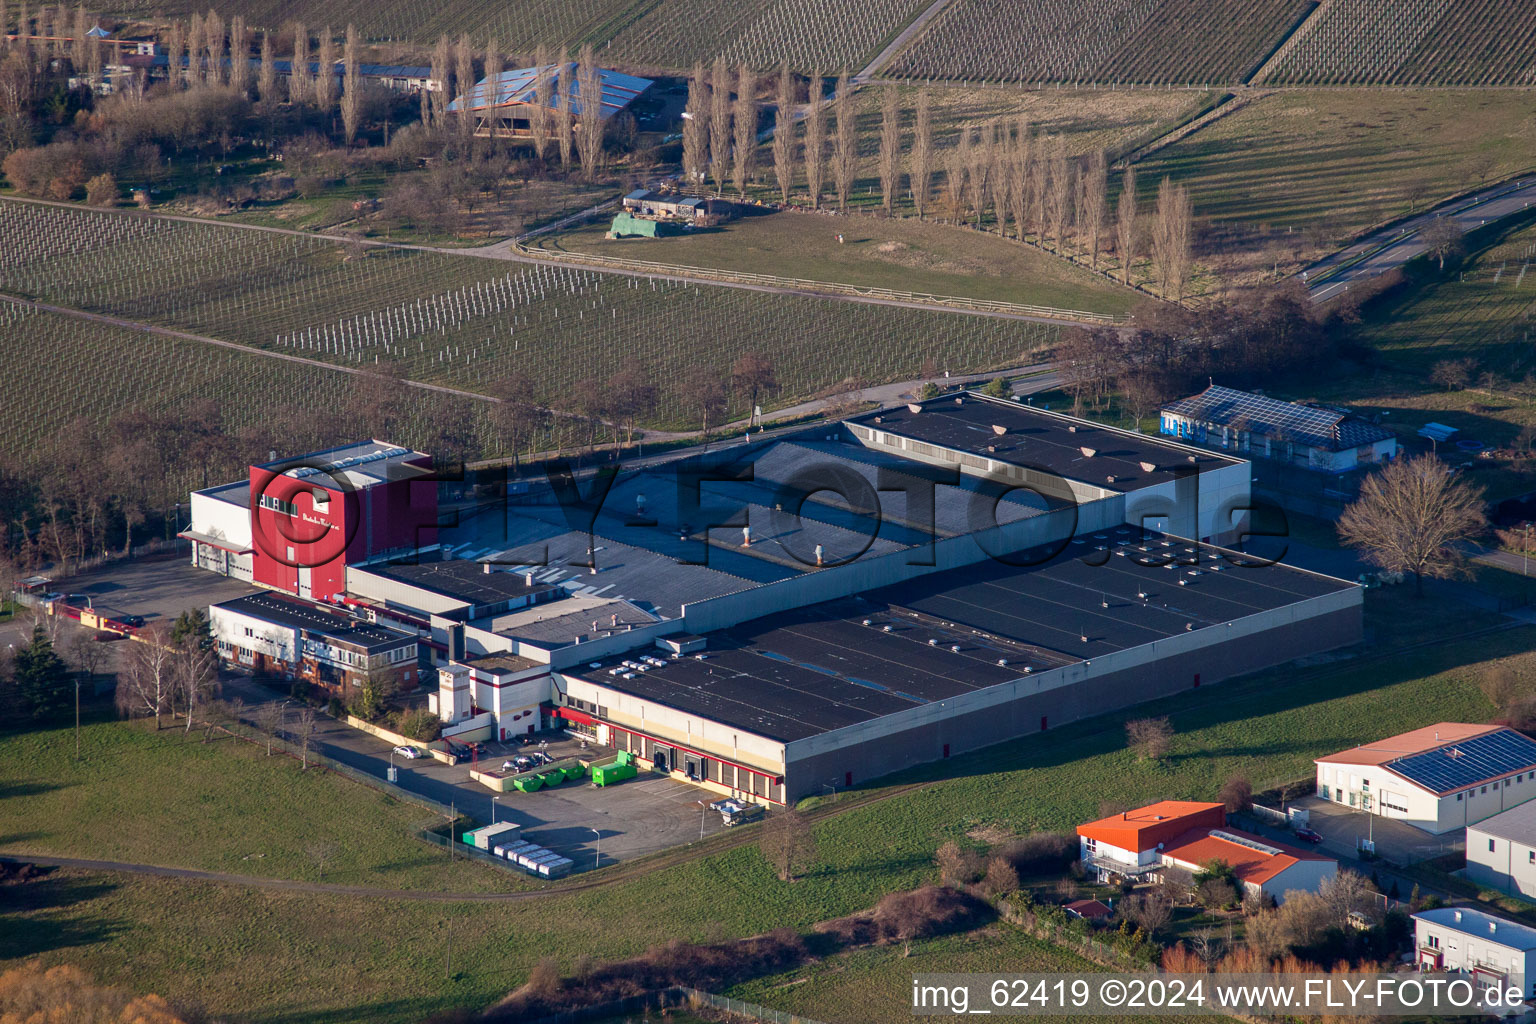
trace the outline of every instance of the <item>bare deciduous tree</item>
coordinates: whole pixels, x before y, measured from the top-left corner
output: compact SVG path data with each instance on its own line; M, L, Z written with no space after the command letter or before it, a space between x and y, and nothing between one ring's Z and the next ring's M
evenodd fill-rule
M1125 726L1128 745L1141 759L1154 760L1161 758L1169 751L1173 734L1173 729L1167 715L1128 721Z
M1136 173L1134 165L1128 163L1123 174L1121 191L1118 201L1116 231L1116 252L1121 264L1122 283L1129 285L1132 266L1136 257L1138 230L1137 218L1138 212Z
M292 733L299 744L301 752L301 770L307 770L308 765L307 758L316 725L316 713L314 708L306 706L299 710Z
M276 87L277 78L271 31L263 31L258 74L257 89L261 103L269 107L277 102Z
M474 53L468 34L461 34L454 49L455 64L454 83L454 93L463 99L456 121L456 128L461 138L467 140L473 135L474 117L468 95L476 83L473 69ZM330 110L329 106L322 109Z
M1123 917L1141 930L1150 938L1160 929L1167 925L1172 915L1172 905L1164 895L1156 890L1126 896L1120 903L1120 912Z
M770 357L758 351L749 351L741 354L733 364L731 375L733 389L748 398L749 414L754 417L760 395L777 390L778 385L774 366Z
M229 28L230 72L230 86L242 96L247 96L250 86L250 35L244 17L238 14L231 17Z
M553 80L550 66L550 54L547 46L541 42L535 49L536 82L535 87L535 100L529 111L529 128L535 154L539 160L543 160L548 150L550 127L550 114L553 101Z
M584 178L590 182L594 179L601 163L605 124L602 114L602 83L592 44L584 44L580 52L578 76L581 115L578 127L578 149Z
M175 653L166 630L159 627L150 627L140 633L142 641L134 643L126 650L115 697L117 711L130 717L153 715L158 731L162 725L162 717L170 710L175 682L173 663Z
M302 22L296 22L293 27L293 52L288 87L290 101L296 104L311 102L313 95L309 61L309 36L307 28Z
M346 143L349 147L355 143L360 125L362 105L361 84L359 61L359 41L356 26L350 23L347 27L343 58L345 65L345 82L341 110Z
M822 197L825 169L826 129L823 93L824 85L821 76L814 76L811 81L804 125L804 138L802 148L807 187L814 208L818 208Z
M957 143L944 151L943 162L945 178L944 185L944 193L951 221L955 223L963 221L966 190L965 185L970 157L970 133L968 128L962 128Z
M934 161L931 96L926 88L919 91L917 98L912 148L908 157L908 179L916 215L920 218L925 216L930 192Z
M1431 219L1421 232L1422 237L1429 247L1429 253L1438 260L1439 270L1443 273L1447 259L1462 252L1464 242L1464 231L1454 218L1441 215Z
M1181 302L1189 268L1192 225L1192 216L1187 189L1173 184L1166 176L1160 185L1153 236L1154 259L1157 263L1161 298Z
M306 854L317 864L317 881L323 881L323 872L325 864L334 858L339 852L340 848L334 841L323 839L316 839L306 843L305 848Z
M727 407L727 398L725 386L718 371L705 363L694 363L684 374L683 391L691 408L699 417L701 434L707 434L711 424L724 414Z
M1058 137L1053 140L1049 164L1048 225L1057 252L1064 254L1067 233L1070 229L1075 191L1074 178L1075 166L1068 156L1065 141Z
M1078 221L1089 248L1092 268L1096 270L1100 249L1100 241L1106 218L1107 196L1107 162L1103 150L1092 153L1081 181Z
M562 49L559 62L557 83L559 95L558 110L554 119L558 150L562 166L569 167L571 162L574 140L575 122L574 118L575 96L575 81L572 67L567 50Z
M269 701L255 708L254 715L258 729L267 737L267 756L271 757L273 744L278 733L282 727L285 710L282 703L275 701Z
M755 180L757 158L759 113L756 98L756 80L754 70L744 62L738 69L734 118L734 145L733 182L739 194L744 196L745 185Z
M1482 531L1486 525L1481 491L1451 474L1448 467L1432 454L1398 459L1364 480L1359 498L1344 509L1337 528L1343 543L1363 550L1368 561L1388 571L1413 573L1416 594L1422 596L1424 578L1452 578L1464 572L1464 559L1458 545Z
M1253 806L1252 791L1252 786L1248 779L1241 775L1231 775L1218 793L1227 813L1236 813L1249 810Z
M901 119L897 88L894 83L887 83L882 94L879 170L884 210L888 216L892 214L894 200L900 185L901 149Z
M690 76L682 129L683 139L683 167L685 179L691 184L699 184L705 180L709 163L709 122L711 99L708 84L704 81L703 63L695 62Z
M783 202L788 204L794 178L794 144L795 122L793 111L795 95L795 80L787 63L781 65L778 79L772 152L775 177Z
M730 74L723 56L717 56L711 69L710 158L710 168L716 191L721 191L730 169L731 121L731 87Z
M205 83L210 86L218 86L224 83L225 73L226 42L225 27L221 17L210 9L205 19L205 51L207 59L204 77Z
M761 852L782 881L790 881L807 870L815 862L816 846L810 822L797 811L787 808L782 812L770 816L764 824L760 844Z
M840 210L845 212L856 174L858 157L856 113L850 77L846 69L839 77L834 101L836 121L833 158L833 174Z

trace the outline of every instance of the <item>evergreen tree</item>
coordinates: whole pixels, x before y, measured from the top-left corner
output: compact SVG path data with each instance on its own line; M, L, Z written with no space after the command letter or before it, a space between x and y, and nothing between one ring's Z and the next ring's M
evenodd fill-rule
M31 643L15 652L14 679L17 692L24 706L35 721L51 720L61 716L68 706L65 691L69 673L64 662L58 655L42 626L35 626Z
M205 611L200 608L193 608L185 611L178 616L173 625L170 637L171 641L175 646L180 647L195 639L197 647L202 650L210 650L213 645L211 626Z

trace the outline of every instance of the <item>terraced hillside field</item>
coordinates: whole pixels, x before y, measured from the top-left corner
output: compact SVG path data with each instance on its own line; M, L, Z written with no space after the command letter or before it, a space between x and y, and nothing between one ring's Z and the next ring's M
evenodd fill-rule
M1291 50L1265 76L1266 83L1345 83L1411 85L1536 85L1536 4L1515 0L1394 0L1390 4L1371 0L1332 0Z
M99 425L134 407L152 414L167 413L207 399L218 403L225 431L234 436L255 427L266 429L314 411L344 409L357 383L355 375L228 348L177 339L47 312L0 300L0 342L11 365L26 371L0 374L0 445L10 452L40 457L49 450L48 439L79 417ZM401 396L404 415L397 432L401 442L427 445L434 435L427 422L429 407L451 407L469 423L471 456L494 452L482 403L406 388Z
M892 74L918 78L1018 82L1230 83L1243 80L1266 58L1312 5L1309 0L1106 0L1047 0L1025 4L1006 0L956 0L943 10L886 69Z
M958 371L1010 364L1055 340L1054 326L944 312L814 298L399 249L378 249L350 257L336 242L219 225L6 202L0 204L0 292L355 368L390 362L412 379L477 391L515 371L530 374L544 400L563 409L580 381L606 381L626 359L639 359L660 388L656 423L692 423L684 371L698 364L717 367L723 380L742 351L759 350L774 359L782 403L788 404L851 378L871 382L914 378L928 360Z
M925 0L760 0L748 4L722 5L704 0L527 0L514 4L482 0L462 0L436 5L399 0L232 0L219 8L224 15L240 13L255 27L278 28L296 19L312 26L354 24L371 40L430 42L442 34L467 33L478 43L493 34L504 52L528 54L539 44L576 46L590 41L605 57L645 67L685 69L695 60L711 61L717 54L767 70L787 61L799 72L833 74L844 68L857 69L927 5ZM205 6L188 0L119 0L115 12L132 16L171 15L185 17Z
M576 45L600 31L601 26L624 15L636 0L521 0L516 5L489 0L457 0L448 4L425 4L404 0L232 0L217 6L222 15L242 14L253 27L277 29L297 19L315 28L329 23L338 31L348 23L353 23L368 40L430 42L442 34L468 33L479 42L494 34L505 52L529 52L539 43ZM110 8L116 14L141 17L164 16L187 17L208 7L192 0L119 0Z

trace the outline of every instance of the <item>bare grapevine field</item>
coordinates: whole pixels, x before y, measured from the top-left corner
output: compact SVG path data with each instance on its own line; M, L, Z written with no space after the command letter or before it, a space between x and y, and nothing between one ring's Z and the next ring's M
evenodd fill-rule
M160 414L208 399L218 402L226 430L232 434L311 410L344 408L355 383L352 375L226 348L179 340L0 302L0 339L11 364L26 371L0 375L0 405L7 413L0 421L0 442L7 451L41 456L50 449L46 439L78 417L100 424L133 407ZM473 422L481 452L491 450L480 403L409 389L402 396L406 412L398 434L404 443L425 443L430 437L424 414L428 403L460 405Z
M1306 0L1253 0L1239 4L1224 0L1055 0L1024 4L1003 0L955 0L888 66L889 73L917 78L1013 82L1231 83L1244 79L1281 40L1304 12Z
M486 0L457 0L449 4L425 5L404 0L335 0L234 0L219 7L222 14L242 14L253 26L278 28L294 20L340 27L352 22L371 40L430 42L442 34L467 33L479 43L493 34L504 51L529 54L538 43L572 46L591 41L607 58L647 67L685 69L695 60L710 60L721 52L733 63L744 61L768 69L787 60L797 71L834 74L842 68L857 69L927 5L925 0L837 0L781 0L724 6L702 0L528 0L514 5ZM159 14L186 16L202 8L189 0L119 0L115 13L143 17Z
M232 0L217 7L222 15L242 14L253 27L277 29L296 19L315 27L329 23L338 30L352 22L369 40L429 43L442 34L468 33L479 42L493 34L506 52L529 52L539 43L575 45L601 34L602 26L621 17L635 4L635 0L524 0L516 5L486 0L457 0L450 4L422 4L404 0ZM117 14L136 17L169 16L186 17L207 7L188 0L119 0L111 9Z
M1321 83L1416 85L1536 85L1536 5L1510 0L1395 0L1391 4L1370 0L1336 0L1320 19L1266 77L1266 83L1310 84Z
M517 371L531 376L545 400L560 408L581 380L605 380L627 359L640 359L660 388L655 423L690 423L682 372L697 363L717 367L723 380L738 354L755 349L773 357L781 389L776 400L787 405L847 380L874 382L914 378L928 360L957 371L1009 364L1055 340L1057 327L1007 320L605 274L568 267L524 264L385 248L349 258L337 243L225 226L4 202L0 207L0 292L357 368L391 362L410 378L475 391Z
M719 52L733 63L746 62L760 69L774 68L786 60L796 71L833 75L844 69L856 71L879 51L880 47L926 7L926 0L835 0L775 0L754 4L722 5L704 0L640 0L645 11L612 40L611 52L622 59L685 68L695 60L709 61Z

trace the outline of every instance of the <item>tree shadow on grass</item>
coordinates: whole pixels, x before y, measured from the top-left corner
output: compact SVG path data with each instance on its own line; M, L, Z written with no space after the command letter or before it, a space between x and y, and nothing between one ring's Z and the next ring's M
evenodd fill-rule
M125 931L126 925L89 910L89 903L115 892L117 885L100 877L68 874L44 867L40 875L27 879L0 883L0 961L25 958L54 950L109 942Z

